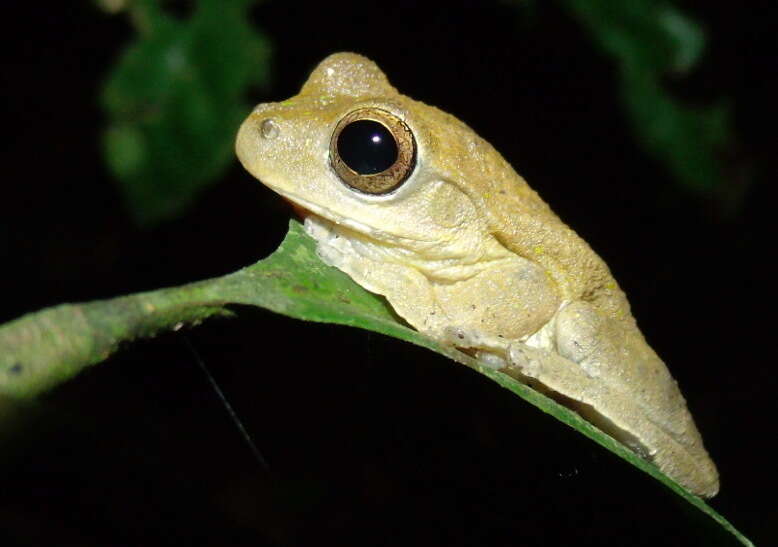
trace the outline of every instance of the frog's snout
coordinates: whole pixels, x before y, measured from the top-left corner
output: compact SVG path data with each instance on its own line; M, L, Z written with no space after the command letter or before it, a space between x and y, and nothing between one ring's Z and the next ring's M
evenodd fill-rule
M258 107L243 123L239 129L235 144L235 151L242 165L254 176L258 178L258 172L262 157L269 152L269 142L277 138L280 133L279 124L270 116L260 111Z

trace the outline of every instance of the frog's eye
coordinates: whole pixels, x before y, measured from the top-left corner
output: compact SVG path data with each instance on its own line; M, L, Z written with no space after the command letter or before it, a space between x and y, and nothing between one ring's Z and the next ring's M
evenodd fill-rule
M363 108L351 112L342 118L335 128L330 143L330 163L340 178L347 186L367 194L385 194L399 187L409 176L413 170L416 158L416 145L412 132L404 122L397 117L384 110L375 108Z

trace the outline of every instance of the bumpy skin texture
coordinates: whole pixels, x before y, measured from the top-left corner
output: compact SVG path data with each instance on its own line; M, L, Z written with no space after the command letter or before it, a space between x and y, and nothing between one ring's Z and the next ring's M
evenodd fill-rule
M298 95L284 102L258 105L240 128L235 151L248 172L307 212L306 229L317 241L321 258L349 274L360 285L386 297L397 313L417 329L441 341L473 353L495 367L509 367L533 386L560 398L698 495L710 497L718 492L718 477L675 381L639 332L625 297L602 260L573 231L562 222L490 144L453 116L400 94L372 61L358 55L342 53L329 56L315 69ZM330 164L331 134L341 118L358 108L379 108L401 119L411 129L417 145L416 168L401 186L387 195L366 195L344 185Z

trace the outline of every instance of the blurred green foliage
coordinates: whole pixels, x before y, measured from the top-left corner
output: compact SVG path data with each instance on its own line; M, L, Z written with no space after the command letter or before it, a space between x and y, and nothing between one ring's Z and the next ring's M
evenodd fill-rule
M150 225L178 214L190 204L200 189L218 177L233 159L234 132L250 107L245 100L248 86L268 84L270 47L267 39L249 25L245 12L254 0L198 0L188 18L179 18L164 11L158 0L133 0L126 9L138 33L109 75L100 99L110 121L103 137L106 162L119 181L130 211L141 225Z
M101 98L110 122L104 136L105 159L120 183L131 213L141 225L150 225L183 212L204 186L215 180L232 161L234 132L250 107L244 100L248 86L268 84L270 48L268 39L248 24L247 10L257 0L197 0L190 15L183 19L165 11L161 0L124 0L109 9L123 9L133 22L138 34L110 73ZM622 98L638 141L648 153L664 164L682 188L705 196L735 197L724 183L724 158L733 141L726 104L698 107L683 104L666 89L665 79L684 76L695 67L705 49L705 34L700 26L676 8L669 0L561 0L562 5L587 29L595 42L618 63ZM535 20L532 1L512 0L522 14L521 20Z
M562 0L574 16L586 27L597 44L618 63L621 80L621 93L635 133L645 150L664 164L683 187L699 194L721 193L723 174L723 154L732 139L727 108L724 104L702 107L686 106L672 96L663 85L663 78L686 75L696 64L704 51L705 35L699 25L682 13L670 2L658 0L633 0L618 2L607 0Z

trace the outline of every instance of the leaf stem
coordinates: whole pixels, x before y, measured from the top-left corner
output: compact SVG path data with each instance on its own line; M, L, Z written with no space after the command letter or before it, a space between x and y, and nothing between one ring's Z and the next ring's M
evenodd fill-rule
M25 315L0 327L0 392L15 398L30 398L74 376L84 368L103 360L115 352L122 342L153 336L162 331L172 329L184 324L196 324L211 316L229 314L222 301L208 297L210 282L206 281L170 289L165 289L80 304L65 304Z

